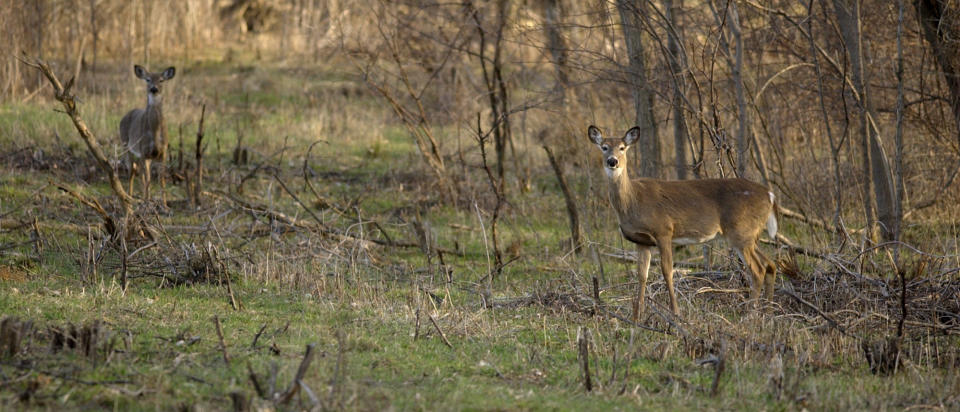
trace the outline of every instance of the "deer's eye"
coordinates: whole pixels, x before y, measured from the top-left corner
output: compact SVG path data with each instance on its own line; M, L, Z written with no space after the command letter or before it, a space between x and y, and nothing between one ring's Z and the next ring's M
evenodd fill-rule
M601 147L602 151L606 152L607 151L609 150L609 146L607 145L602 145Z
M625 151L626 147L627 146L621 145L619 148L620 151Z

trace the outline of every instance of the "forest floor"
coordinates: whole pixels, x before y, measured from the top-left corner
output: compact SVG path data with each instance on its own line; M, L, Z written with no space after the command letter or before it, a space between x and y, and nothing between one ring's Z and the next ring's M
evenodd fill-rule
M61 186L98 200L112 214L119 210L103 175L47 88L27 100L0 104L0 409L147 409L220 410L234 408L400 410L812 409L817 410L960 409L960 282L956 222L921 222L908 229L918 249L863 248L790 220L781 220L781 231L804 250L766 243L762 249L780 264L776 297L756 310L746 299L746 281L724 245L677 248L680 315L666 315L666 293L655 257L642 328L628 322L635 283L632 249L622 240L609 207L601 174L585 165L565 169L581 211L587 245L581 255L569 251L568 219L559 187L538 146L520 143L533 167L508 174L507 205L496 226L505 265L497 274L490 229L493 199L474 139L453 125L438 129L461 193L454 201L434 187L411 139L383 102L352 74L332 69L198 63L181 68L165 89L170 148L165 208L159 202L159 184L152 188L153 199L138 204L137 213L155 232L153 239L110 240L99 215L57 187ZM119 154L116 132L122 114L146 101L131 70L116 70L78 81L81 114L113 159ZM184 179L194 173L195 143L201 102L206 104L203 188L198 206L190 200Z

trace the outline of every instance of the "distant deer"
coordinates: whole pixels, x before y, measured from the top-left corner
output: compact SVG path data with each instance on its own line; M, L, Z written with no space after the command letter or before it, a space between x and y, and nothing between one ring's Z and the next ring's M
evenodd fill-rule
M629 179L626 169L626 151L637 141L640 131L638 127L631 128L623 138L604 138L596 126L588 126L588 137L603 153L605 171L609 181L611 203L617 213L621 235L638 246L638 267L639 289L633 303L633 321L637 321L644 311L644 298L652 248L657 246L661 255L661 268L669 293L672 313L676 316L678 308L673 282L672 259L673 244L702 244L720 235L737 252L752 279L750 299L758 299L763 287L765 298L772 299L776 270L774 263L760 252L756 245L764 224L770 237L774 238L778 229L774 209L774 195L763 186L740 178L670 181L646 178Z
M173 78L175 74L175 67L170 67L159 73L151 73L139 65L134 65L134 71L135 75L146 82L147 90L147 104L145 109L135 109L127 113L120 122L120 136L125 152L125 159L130 171L129 189L132 196L134 178L137 173L137 163L142 164L142 188L144 195L144 200L149 200L150 196L151 162L156 159L162 163L165 159L168 141L166 137L166 130L162 110L162 84L166 81ZM162 190L165 183L161 172L159 176Z

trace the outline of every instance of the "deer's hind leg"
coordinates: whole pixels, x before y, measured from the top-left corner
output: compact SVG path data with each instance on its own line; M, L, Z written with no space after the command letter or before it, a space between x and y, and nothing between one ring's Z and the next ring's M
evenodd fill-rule
M731 238L731 244L739 256L747 272L751 287L750 294L750 299L755 301L760 298L761 289L764 287L764 280L766 269L758 258L756 251L755 242L749 241L735 241Z
M754 250L755 258L759 263L763 271L764 289L764 298L768 300L772 300L776 277L776 267L775 263L761 252L758 246L754 246Z

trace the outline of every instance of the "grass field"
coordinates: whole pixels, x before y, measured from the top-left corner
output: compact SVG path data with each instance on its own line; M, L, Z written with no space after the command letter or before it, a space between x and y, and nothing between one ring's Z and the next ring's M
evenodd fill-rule
M900 305L899 282L887 251L860 254L830 237L790 220L781 220L781 231L805 247L829 252L811 258L768 244L763 250L780 260L779 294L757 311L745 301L746 282L724 245L713 245L708 263L700 247L678 248L680 320L666 316L666 293L655 261L643 329L627 323L634 286L633 270L608 203L602 173L587 166L566 169L582 213L588 246L582 256L567 251L567 216L557 182L536 145L520 146L533 164L529 189L511 179L507 206L498 226L506 267L494 276L489 235L492 199L474 140L450 127L437 129L451 158L464 155L465 163L451 166L461 177L463 200L443 203L408 134L381 100L346 71L256 65L227 68L200 63L181 68L164 93L171 152L167 169L175 176L191 173L200 102L207 103L204 195L200 207L190 205L183 181L167 185L168 209L155 200L138 205L138 214L158 232L154 240L110 241L97 214L55 187L60 184L99 200L112 213L120 213L106 182L69 121L46 91L26 102L0 103L0 246L0 315L0 409L101 410L349 409L354 410L607 410L615 409L876 410L960 409L957 222L921 222L908 229L925 254L911 254L902 268L910 286L909 302ZM82 115L112 157L118 154L116 127L125 111L143 103L142 87L127 70L101 73L78 86ZM890 373L872 373L863 348L883 344L896 333L901 307L909 307L899 357ZM241 145L251 153L246 164L233 163L232 152ZM303 362L302 387L291 384ZM120 285L123 270L130 279L126 291ZM586 390L586 362L592 390Z

